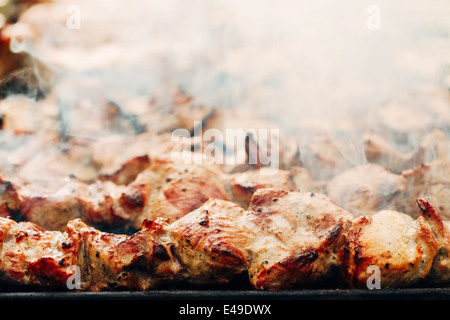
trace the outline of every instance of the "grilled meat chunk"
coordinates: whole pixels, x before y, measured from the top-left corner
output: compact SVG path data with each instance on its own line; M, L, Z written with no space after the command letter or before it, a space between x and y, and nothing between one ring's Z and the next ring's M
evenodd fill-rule
M405 214L395 211L383 210L371 216L362 216L355 220L349 231L347 240L340 251L340 258L342 262L342 277L350 288L367 288L367 282L374 271L372 267L379 268L380 283L383 288L395 288L412 286L423 282L429 275L432 269L434 260L440 248L440 244L434 235L434 230L422 216L416 220Z
M98 291L124 288L128 289L143 290L156 287L170 280L181 269L181 265L172 253L173 243L159 240L154 234L168 222L161 220L153 222L147 221L141 230L130 236L100 232L84 224L79 219L68 224L80 235L80 250L76 257L81 274L81 288L85 290Z
M407 183L405 192L401 196L396 199L396 205L399 211L407 213L416 218L418 214L416 203L416 199L427 197L439 211L444 220L450 220L450 162L437 160L417 167L413 169L403 171L402 175L405 179Z
M167 156L155 159L147 170L141 173L134 182L127 186L127 190L122 196L124 203L129 204L131 208L138 207L137 212L133 213L132 220L132 224L137 228L145 218L152 220L158 217L164 217L172 221L180 218L186 214L199 207L209 199L219 199L230 200L229 196L225 190L223 174L219 167L213 164L187 164L181 163L176 159ZM144 202L142 206L139 202L135 203L136 195L145 194L148 198L148 204ZM143 188L146 192L141 192Z
M176 250L177 256L185 267L177 276L177 280L198 285L208 285L214 283L228 283L234 276L242 273L247 270L250 256L254 247L255 230L253 226L247 219L244 210L236 204L228 201L211 199L199 208L179 219L167 227L166 231L177 244Z
M381 135L372 134L365 137L364 142L365 155L368 161L382 166L391 172L399 174L405 170L412 169L424 163L432 162L437 160L441 160L445 161L450 156L450 142L445 132L440 130L435 130L425 135L417 149L407 153L400 152L394 145L390 143Z
M65 284L66 279L72 274L69 269L69 266L77 264L77 254L79 247L78 235L70 233L63 233L56 231L47 231L30 222L25 222L17 223L11 219L0 218L0 274L3 281L15 284L32 285L37 285L41 287L60 287Z
M313 285L330 279L339 264L337 254L353 216L337 206L323 194L316 194L308 192L290 192L280 189L261 189L255 192L248 210L248 219L255 224L255 231L256 237L252 247L252 253L249 268L250 281L255 288L272 290L287 289Z
M53 231L47 231L29 222L17 223L11 220L2 218L0 222L0 268L2 276L8 282L54 288L67 288L67 283L74 274L78 271L79 281L79 289L93 291L125 288L143 290L156 286L161 282L171 278L181 267L170 251L170 243L157 242L152 234L154 229L160 228L158 222L145 224L143 229L132 236L119 235L101 232L88 226L78 219L69 222L65 232Z

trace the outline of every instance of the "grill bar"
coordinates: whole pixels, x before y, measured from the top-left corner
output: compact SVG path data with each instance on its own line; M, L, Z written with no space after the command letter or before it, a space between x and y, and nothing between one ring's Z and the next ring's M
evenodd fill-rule
M387 300L445 300L450 299L450 288L409 288L407 289L383 289L379 290L357 289L314 289L279 291L229 290L174 290L134 291L94 292L6 292L0 293L0 300Z

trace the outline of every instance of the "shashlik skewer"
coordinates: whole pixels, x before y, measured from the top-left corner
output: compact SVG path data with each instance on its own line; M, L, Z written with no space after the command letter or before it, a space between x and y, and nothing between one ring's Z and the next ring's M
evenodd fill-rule
M171 222L199 207L210 198L232 200L246 208L253 193L258 189L266 187L282 188L286 190L313 190L312 182L307 171L300 167L295 167L290 170L278 170L271 173L269 168L233 174L225 174L219 166L211 163L199 164L187 164L179 163L168 155L154 158L148 168L137 175L136 179L127 185L119 185L109 181L97 181L89 185L74 179L67 181L59 190L46 194L40 189L32 189L33 186L22 186L0 179L0 199L2 204L0 215L17 217L22 215L25 220L33 222L48 230L63 230L68 221L79 218L91 225L111 231L127 232L139 229L144 219L154 220L157 216L167 218Z
M417 220L399 212L383 211L371 216L354 217L323 195L306 192L290 192L280 189L267 188L256 191L247 211L231 201L210 199L200 207L170 224L167 219L145 220L141 230L130 236L102 232L88 226L78 219L68 222L65 232L45 230L29 222L16 222L6 218L0 218L0 268L3 282L65 289L76 265L79 269L80 289L91 291L121 289L146 290L174 284L206 285L228 283L238 275L248 274L250 283L257 289L277 290L319 285L331 278L337 278L348 287L362 287L366 285L370 264L381 269L381 284L383 288L411 286L425 281L445 283L449 280L450 269L448 265L449 227L426 199L417 199L421 215Z

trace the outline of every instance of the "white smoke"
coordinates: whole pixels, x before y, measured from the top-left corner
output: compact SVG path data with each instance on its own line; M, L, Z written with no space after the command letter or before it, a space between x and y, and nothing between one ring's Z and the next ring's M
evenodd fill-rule
M450 61L450 2L444 0L384 1L330 0L308 1L286 0L277 1L261 0L196 0L192 1L174 0L131 0L126 2L115 0L78 1L80 28L67 28L67 22L71 17L67 10L74 2L66 0L59 0L52 4L37 5L25 13L17 27L17 36L12 38L15 49L25 51L55 70L60 84L66 79L78 83L87 78L100 83L105 96L118 100L128 96L147 96L161 84L167 81L176 84L193 97L197 103L211 107L234 108L245 108L269 119L277 121L292 132L306 128L310 120L319 121L334 137L335 131L345 131L344 140L355 146L353 152L343 151L349 162L356 164L364 162L360 130L379 130L377 121L378 107L398 103L415 110L429 107L414 98L397 99L428 85L442 87L448 76ZM371 30L367 24L370 15L367 10L371 5L379 8L380 29ZM411 144L418 145L415 139Z

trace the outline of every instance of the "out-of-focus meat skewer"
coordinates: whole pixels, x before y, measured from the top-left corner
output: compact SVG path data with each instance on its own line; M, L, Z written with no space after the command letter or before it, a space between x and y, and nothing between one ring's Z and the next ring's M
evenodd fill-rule
M407 187L404 193L399 197L396 200L395 206L401 211L407 213L414 217L418 216L414 206L415 202L415 199L425 197L430 199L430 200L439 212L443 219L450 220L450 163L446 161L441 161L439 160L421 165L413 169L403 171L402 175L405 179L407 183Z
M245 113L240 114L241 122L237 123L233 116L235 111L229 110L228 116L222 119L222 113L217 110L208 114L208 110L195 105L191 98L172 86L165 86L150 98L142 99L141 103L134 103L133 99L124 99L122 106L88 94L84 97L82 93L79 99L71 99L70 93L60 99L55 92L38 101L25 97L13 96L0 102L0 111L2 122L0 133L6 141L10 141L7 135L26 136L30 141L34 137L46 136L49 140L48 145L37 144L34 148L45 147L27 155L27 149L21 149L21 142L12 147L15 154L24 155L22 161L18 160L13 163L6 162L3 167L14 167L11 176L17 176L26 181L30 170L21 170L33 156L33 162L28 165L41 175L51 168L47 175L75 176L79 180L87 182L97 179L109 180L119 184L128 184L150 163L152 158L172 151L180 143L171 136L170 130L183 129L194 135L194 124L203 121L206 125L204 130L217 129L225 137L228 130L244 125L245 130L267 130L269 135L249 136L243 150L246 156L245 164L232 164L222 161L222 167L226 172L240 171L268 166L262 163L259 153L260 148L266 148L270 156L271 149L276 156L276 163L268 164L281 169L287 169L299 163L297 144L292 140L278 136L276 149L272 150L270 146L272 135L281 133L271 133L270 129L279 129L275 125ZM203 150L208 143L202 136L192 136L186 150ZM137 132L133 129L128 129L130 121L122 119L121 112L140 120L143 132ZM221 144L224 149L230 146L227 141L214 141ZM257 163L250 163L249 158L257 159ZM13 153L9 150L9 155L3 159L10 159ZM67 90L62 83L62 94ZM164 124L164 119L172 123ZM55 163L51 163L54 156Z
M294 168L289 171L281 170L273 172L266 172L262 169L244 174L226 174L221 170L221 166L213 163L197 164L178 163L170 154L152 159L151 164L141 172L129 184L119 185L113 182L97 180L93 183L88 184L75 179L68 179L52 191L41 189L32 184L23 186L7 180L2 180L0 192L4 206L2 216L19 216L50 230L62 230L69 220L80 218L89 224L105 229L125 232L129 229L138 229L144 219L167 218L170 222L178 219L200 206L210 198L217 199L234 200L246 208L252 194L258 189L265 187L278 187L287 190L308 189L312 188L308 173L304 168Z
M380 210L389 208L394 209L392 206L395 202L397 198L401 196L407 187L407 181L403 176L394 174L379 165L373 164L367 164L352 168L336 176L328 182L326 188L328 196L340 206L356 215L370 215Z
M450 219L450 187L449 175L450 171L450 164L445 161L434 161L405 171L400 174L395 174L376 164L369 164L355 167L342 173L329 181L326 187L327 195L343 208L351 212L355 215L369 215L385 209L402 212L414 218L418 217L416 198L429 197L444 219Z
M267 168L262 168L258 170L250 170L243 172L230 174L226 176L228 189L233 201L237 203L243 208L247 208L253 195L258 189L267 188L276 188L291 191L304 191L315 192L316 188L312 179L309 173L305 168L295 166L288 170L279 170Z
M3 166L12 169L3 173L3 180L13 184L18 195L20 211L12 210L13 215L17 214L46 228L59 230L71 219L83 217L90 224L115 227L139 226L143 219L138 217L147 203L142 203L149 195L149 185L153 183L158 184L170 178L158 176L156 167L161 164L157 158L161 155L168 155L180 144L169 134L157 134L146 132L131 136L106 134L93 140L85 139L90 134L82 126L77 135L61 141L61 136L54 124L59 122L54 96L50 96L39 104L35 104L29 101L13 99L9 101L3 101L4 111L8 120L3 133L19 134L29 139L34 145L34 138L41 135L41 130L46 131L45 127L26 125L16 133L22 122L13 119L34 119L33 113L50 110L48 131L52 142L50 146L44 142L34 146L38 151L28 153L28 149L19 148L8 153L6 159L15 159L13 163ZM187 191L176 192L177 188L160 189L163 195L154 198L146 210L146 215L162 215L175 219L197 207L211 196L228 199L229 195L224 191L229 188L222 185L222 170L226 170L227 164L221 163L215 176L196 174L194 187ZM182 149L204 151L205 144L202 137L192 137L183 142ZM254 190L263 186L281 187L283 183L274 182L288 175L282 174L273 181L264 182L245 191L246 205ZM186 109L192 109L190 100L181 99L176 103ZM291 178L299 179L300 171L293 169ZM17 104L20 100L24 108L15 108L13 102ZM188 170L193 165L173 170ZM294 184L290 180L285 186L291 188ZM8 206L4 206L3 215L7 215ZM185 114L183 122L187 125L188 118ZM176 204L174 199L186 199ZM65 133L75 132L70 127ZM221 189L220 196L215 190ZM149 166L153 167L144 173ZM123 188L115 185L128 186ZM153 175L147 174L153 170ZM104 127L100 122L100 129Z
M438 160L442 160L446 161L449 157L450 153L450 142L445 132L440 130L436 130L424 136L417 150L407 153L403 153L399 151L382 136L373 134L366 136L364 140L365 156L370 163L375 163L380 165L392 172L398 174L405 170L414 168L422 164Z

